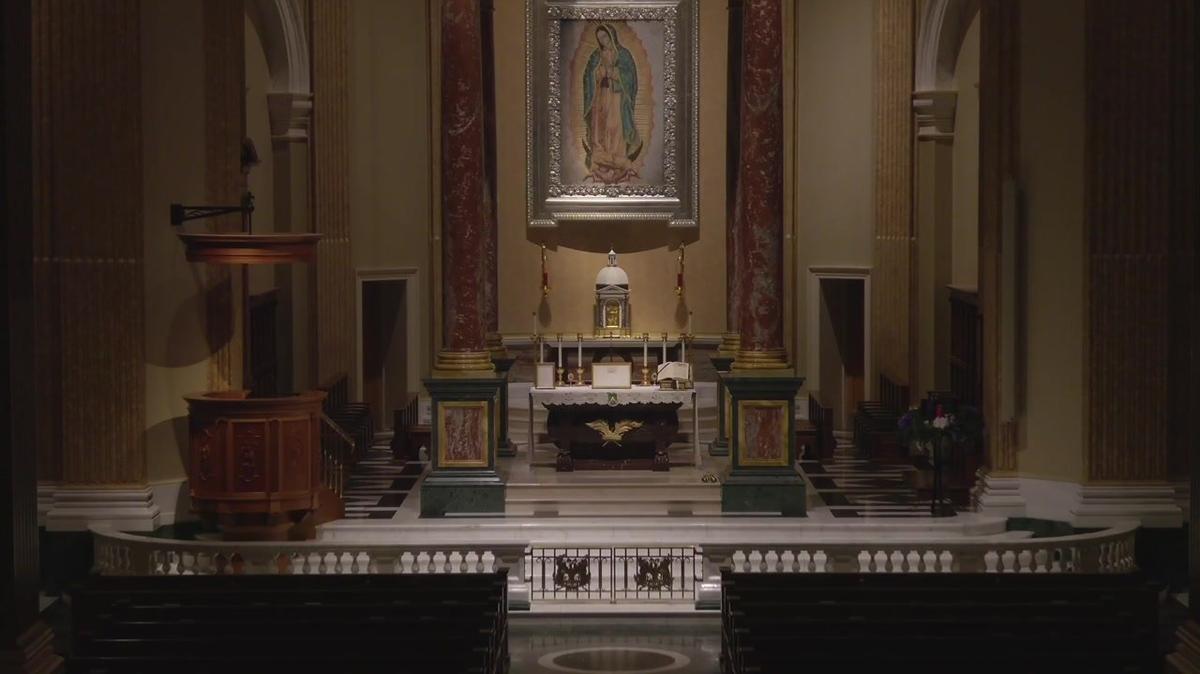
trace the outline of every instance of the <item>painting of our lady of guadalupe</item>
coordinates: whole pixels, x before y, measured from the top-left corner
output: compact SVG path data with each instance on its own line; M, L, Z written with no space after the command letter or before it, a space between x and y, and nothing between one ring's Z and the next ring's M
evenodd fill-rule
M608 21L571 21L564 31L564 60L570 59L563 69L565 101L564 114L570 117L564 149L565 178L568 183L610 185L655 183L662 180L661 102L655 98L661 92L662 22L612 20Z
M597 46L589 58L583 74L583 116L585 135L582 143L585 154L585 163L591 171L590 177L605 183L619 183L638 176L634 163L643 150L643 142L634 122L634 110L638 92L637 68L629 50L621 46L617 33L611 24L600 24L595 30Z

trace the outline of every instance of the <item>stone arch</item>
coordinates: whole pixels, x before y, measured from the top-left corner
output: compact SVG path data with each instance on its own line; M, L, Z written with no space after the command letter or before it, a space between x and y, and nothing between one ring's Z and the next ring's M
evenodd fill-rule
M246 12L258 32L266 53L274 90L279 92L310 93L310 77L309 50L302 5L298 0L245 0Z
M914 62L914 92L928 92L952 89L959 51L965 35L973 19L979 10L979 0L929 0L921 16Z
M257 32L264 49L271 78L271 91L267 94L272 133L276 138L297 141L307 140L309 118L311 111L311 76L309 48L304 10L302 0L245 0L245 10Z

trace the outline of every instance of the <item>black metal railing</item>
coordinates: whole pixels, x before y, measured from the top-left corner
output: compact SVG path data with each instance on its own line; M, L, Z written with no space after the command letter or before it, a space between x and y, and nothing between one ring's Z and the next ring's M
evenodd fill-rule
M695 601L696 583L702 579L702 555L692 546L668 547L535 547L526 554L525 579L529 584L532 600L625 602L630 601Z

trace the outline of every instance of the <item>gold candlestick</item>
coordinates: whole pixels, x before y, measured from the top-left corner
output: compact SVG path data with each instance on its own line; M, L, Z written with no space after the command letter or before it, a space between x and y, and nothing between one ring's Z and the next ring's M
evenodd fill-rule
M649 386L651 384L650 377L650 369L648 366L644 366L641 368L642 376L641 381L641 385L645 386Z
M556 367L557 375L557 382L556 386L561 387L565 385L564 377L565 373L565 369L562 367Z
M576 385L581 386L585 386L586 384L584 377L584 369L581 367L576 367Z

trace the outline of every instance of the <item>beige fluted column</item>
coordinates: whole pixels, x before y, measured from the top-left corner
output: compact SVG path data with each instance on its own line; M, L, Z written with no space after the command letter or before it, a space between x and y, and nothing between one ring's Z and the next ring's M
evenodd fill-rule
M1018 3L1005 0L982 0L980 7L980 75L979 298L982 321L982 410L985 421L985 453L986 477L978 484L977 500L982 509L1023 514L1025 502L1016 479L1018 438L1014 396L1016 371L1014 338L1016 334L1016 236L1011 205L1017 170L1019 92Z
M217 0L203 4L204 111L205 149L205 199L208 204L239 204L246 187L245 176L242 171L240 149L245 134L244 119L244 5L236 0ZM244 364L242 286L248 276L238 268L221 265L205 265L203 272L206 280L206 329L209 343L215 347L209 359L209 390L227 390L243 387ZM243 226L240 214L230 214L208 220L207 226L215 232L240 232Z
M37 298L35 323L47 343L35 352L37 412L34 417L39 428L57 427L38 440L39 464L54 487L45 493L46 525L49 530L79 529L98 518L143 530L155 526L158 510L146 485L143 284L142 106L138 88L142 69L139 32L140 4L132 0L122 0L104 4L46 0L34 4L33 31L34 146L35 234L34 270ZM103 170L94 162L80 158L103 158Z
M53 653L53 633L40 618L39 595L40 578L36 488L38 461L35 452L34 398L30 393L37 384L30 355L34 346L33 231L29 224L33 218L34 176L28 168L33 160L30 128L33 122L33 90L29 76L31 65L31 0L13 0L0 7L0 42L3 46L0 101L5 122L0 144L0 175L6 200L0 232L0 250L4 251L5 273L0 276L0 317L3 332L1 357L5 362L0 374L0 428L6 429L0 443L0 510L0 582L4 587L3 615L0 619L0 670L8 672L61 672L63 660Z
M1181 76L1180 50L1191 38L1182 31L1174 31L1176 3L1128 3L1117 0L1093 0L1086 14L1086 101L1088 120L1084 194L1085 260L1085 353L1084 480L1078 512L1103 512L1124 506L1148 513L1143 522L1169 525L1180 520L1169 481L1171 456L1190 431L1188 397L1194 382L1181 387L1193 346L1188 327L1195 228L1194 158L1183 141L1194 138L1192 123L1191 82Z
M876 160L874 260L872 287L872 361L879 373L898 385L911 385L914 367L914 277L915 235L913 224L913 112L911 98L913 87L913 46L916 4L914 0L878 0L876 7L875 43L876 49L875 102Z
M311 50L313 102L311 151L313 188L313 227L324 235L318 247L315 278L316 314L312 317L316 336L316 385L324 385L349 375L355 355L354 278L351 244L349 197L349 35L348 16L350 6L347 0L320 0L310 3Z

